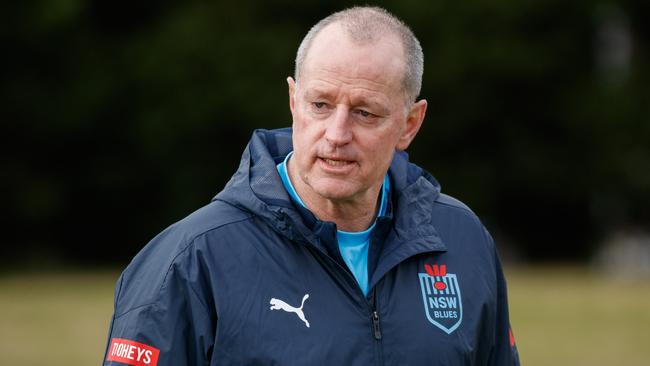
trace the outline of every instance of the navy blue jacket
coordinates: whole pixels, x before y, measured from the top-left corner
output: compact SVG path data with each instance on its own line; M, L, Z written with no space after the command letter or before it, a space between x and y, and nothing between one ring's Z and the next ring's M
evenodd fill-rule
M135 257L117 281L115 306L104 365L357 365L519 365L518 357L509 325L506 285L493 240L475 215L462 203L440 192L439 185L430 174L408 161L405 153L396 153L388 174L391 180L391 203L386 216L379 217L371 241L369 256L369 294L365 296L338 253L335 223L319 221L308 211L292 203L281 182L275 166L291 151L291 130L256 130L242 157L238 171L212 202L159 234Z

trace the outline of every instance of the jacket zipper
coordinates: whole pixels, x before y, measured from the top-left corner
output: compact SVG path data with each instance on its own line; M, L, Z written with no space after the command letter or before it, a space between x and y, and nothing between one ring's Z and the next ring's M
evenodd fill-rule
M363 293L357 283L356 289L364 300L370 315L370 323L375 345L375 357L377 361L377 365L383 365L383 353L381 341L382 337L380 323L380 318L379 313L376 308L376 288L373 288L371 292L371 301L368 301L367 297ZM333 264L336 269L341 272L355 283L357 282L353 275L344 268L338 262L322 251L314 247L309 247L318 255L324 257L328 261Z
M377 362L378 365L383 365L384 363L383 359L382 336L380 322L380 318L379 313L377 309L376 296L376 288L373 288L371 296L372 300L371 311L371 320L372 330L375 341L375 350Z
M375 339L379 341L382 337L381 332L379 320L380 322L380 319L378 313L376 310L374 310L371 317L372 321L373 330Z

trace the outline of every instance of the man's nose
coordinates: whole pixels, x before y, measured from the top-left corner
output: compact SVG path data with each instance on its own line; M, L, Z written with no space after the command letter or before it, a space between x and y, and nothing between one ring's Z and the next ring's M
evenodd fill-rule
M333 146L341 146L347 144L352 140L352 136L350 116L350 111L346 106L338 105L332 119L327 124L325 135L326 140Z

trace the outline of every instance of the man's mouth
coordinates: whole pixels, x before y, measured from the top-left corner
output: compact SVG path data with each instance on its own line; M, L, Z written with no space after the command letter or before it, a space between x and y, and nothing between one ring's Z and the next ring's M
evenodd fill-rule
M351 163L351 161L343 160L339 160L324 158L321 159L327 164L334 167L339 167L344 166Z

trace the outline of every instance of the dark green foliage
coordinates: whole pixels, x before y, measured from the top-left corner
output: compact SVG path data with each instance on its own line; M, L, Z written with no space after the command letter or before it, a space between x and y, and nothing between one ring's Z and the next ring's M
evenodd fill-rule
M334 2L85 1L78 0L14 2L1 11L3 56L1 98L4 225L8 227L3 240L2 254L37 260L125 261L162 228L203 204L219 191L236 167L241 152L253 128L279 128L290 124L285 77L293 73L293 59L301 38L318 19L352 3ZM380 3L412 25L425 50L425 74L422 96L430 102L426 122L410 151L412 159L433 173L442 182L443 190L467 202L484 220L500 242L507 244L529 259L586 259L606 232L628 225L648 227L650 198L650 80L648 5L643 1L492 1L473 2L429 1L388 1Z

